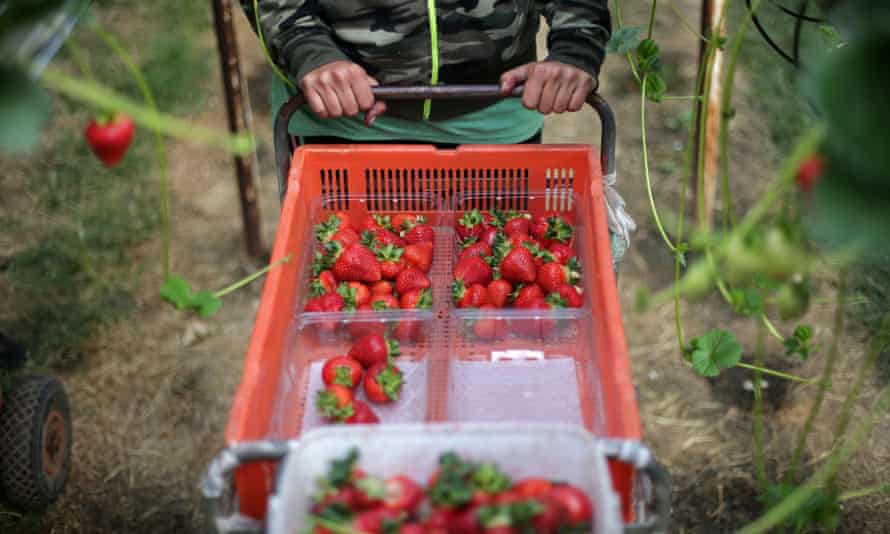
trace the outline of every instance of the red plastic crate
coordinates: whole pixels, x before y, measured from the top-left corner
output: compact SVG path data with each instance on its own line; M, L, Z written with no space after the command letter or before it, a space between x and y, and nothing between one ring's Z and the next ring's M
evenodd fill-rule
M423 412L426 422L448 421L453 415L454 395L461 393L454 370L456 362L491 362L491 354L514 350L534 350L545 361L563 360L575 374L578 402L577 421L594 435L639 441L641 429L622 325L606 220L599 155L588 145L468 146L449 151L414 145L341 145L304 147L294 153L272 262L289 254L298 259L308 246L311 206L322 197L331 210L394 210L394 199L434 194L428 205L406 206L403 211L430 211L440 222L454 218L448 208L456 194L473 200L473 207L526 209L534 214L564 212L572 197L572 210L582 215L578 244L587 282L585 314L575 319L589 323L573 330L574 334L554 340L511 339L484 345L465 338L453 324L450 300L441 297L451 282L450 259L453 250L449 226L438 226L432 278L436 297L433 327L410 349L408 359L425 362L428 389ZM289 439L299 436L311 393L308 389L310 364L346 348L348 340L324 340L301 319L302 285L305 280L304 261L292 261L272 270L266 281L240 387L235 397L226 431L226 442L233 444L262 439ZM274 465L256 464L241 467L235 474L240 512L261 519L273 481ZM627 465L611 464L613 482L622 499L626 519L631 517L632 469ZM552 384L553 389L565 388L566 384Z

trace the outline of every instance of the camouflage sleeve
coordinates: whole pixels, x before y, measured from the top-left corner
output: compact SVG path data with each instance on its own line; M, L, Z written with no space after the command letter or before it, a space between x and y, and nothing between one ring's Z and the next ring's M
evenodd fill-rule
M317 0L258 0L257 4L263 37L271 57L298 85L307 73L325 64L340 60L350 60L334 41L330 26L322 19ZM239 0L255 31L257 30L254 8L254 0Z
M597 77L605 57L605 48L611 34L611 19L606 0L537 0L538 7L550 26L550 32L548 36L548 60L557 61L575 66Z

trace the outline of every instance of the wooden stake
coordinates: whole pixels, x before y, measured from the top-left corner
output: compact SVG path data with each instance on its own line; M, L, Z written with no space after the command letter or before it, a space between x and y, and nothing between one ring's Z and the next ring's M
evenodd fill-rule
M250 131L250 112L245 100L231 2L230 0L211 0L213 9L215 28L221 65L221 70L230 132L235 133ZM261 231L257 189L254 180L252 158L235 156L234 162L241 203L243 224L247 252L250 257L261 258L264 254Z
M704 131L697 131L697 139L704 135L703 170L703 190L696 190L696 195L704 195L704 211L700 215L700 223L707 227L711 226L720 175L719 158L719 132L722 113L722 94L723 90L722 75L724 54L722 48L718 47L714 50L715 56L710 76L705 81L705 87L710 87L704 99L698 103L700 114L703 110L701 106L706 106L707 118ZM719 28L720 16L726 0L702 0L702 34L708 39L725 35L725 20ZM699 58L700 64L705 61L705 43L701 43ZM694 183L699 184L697 173Z

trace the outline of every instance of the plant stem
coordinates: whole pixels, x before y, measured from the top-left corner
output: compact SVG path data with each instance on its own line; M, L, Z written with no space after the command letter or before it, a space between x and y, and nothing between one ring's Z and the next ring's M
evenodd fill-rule
M253 5L256 29L260 44L266 59L269 64L278 78L282 80L284 84L294 90L297 89L296 85L282 73L278 66L273 60L266 44L264 34L261 23L261 19L259 13L258 0L253 0Z
M848 461L864 444L874 424L876 417L883 414L890 403L890 387L885 387L878 400L869 411L865 419L857 429L849 443L841 449L837 450L821 468L803 485L795 490L782 501L758 519L740 530L737 534L759 534L767 532L805 505L808 500L836 474L840 467Z
M752 365L741 362L736 365L738 367L774 376L799 383L811 384L817 382L813 379L809 379L778 371L758 365Z
M794 483L797 472L807 440L813 428L815 421L819 414L827 392L831 386L831 380L837 358L840 340L843 330L846 310L844 304L847 285L847 272L842 270L839 276L837 293L838 305L835 311L834 324L831 346L825 364L819 386L819 390L798 438L797 444L794 450L789 469L785 476L785 483Z
M676 6L672 0L668 0L667 5L674 13L680 21L685 29L699 40L707 44L708 39L702 35L699 31L695 29L691 23L686 19Z
M887 483L854 490L842 493L837 499L842 502L849 500L870 496L875 494L890 493L890 483Z
M627 60L632 73L638 84L642 86L642 82L633 59L631 52L627 52L626 55ZM616 24L617 22L616 29L620 30L623 26L621 7L621 0L615 0Z
M250 275L212 294L217 298L221 298L247 285L265 274L272 269L283 263L289 262L291 258L290 253L288 255Z
M768 330L766 331L780 342L784 343L785 339L778 331L773 323L768 318L765 313L759 315L762 325Z
M766 472L765 453L763 439L763 402L762 397L761 370L757 369L754 375L754 381L753 391L754 395L753 408L754 463L761 494L765 495L768 490L769 483ZM764 364L765 344L765 337L763 325L758 328L755 358L755 363L758 368L762 368Z
M662 100L686 100L699 101L703 98L698 95L667 95L662 97Z
M641 90L641 121L642 143L643 170L646 187L651 210L657 228L663 240L672 252L676 251L676 248L670 240L664 228L656 207L650 175L648 161L648 155L646 135L646 104L647 100L646 81L648 75L644 75Z
M834 433L834 440L833 447L837 446L847 430L853 405L858 399L862 391L866 377L870 376L870 372L877 362L881 354L890 344L890 312L883 317L880 329L869 345L868 353L859 368L853 386L844 400Z
M171 270L170 253L171 234L170 223L170 201L169 180L167 172L166 147L164 139L160 132L155 129L153 138L153 142L156 160L160 177L161 199L162 257L163 279L168 277ZM128 70L138 86L149 109L157 113L159 112L156 102L149 86L139 66L133 58L114 36L96 24L92 26L95 32L118 57Z
M729 175L729 125L731 118L729 111L732 105L735 75L742 45L754 13L758 8L761 0L754 0L751 6L733 38L730 48L729 59L724 85L723 97L721 107L723 114L721 120L719 138L723 197L724 203L724 217L729 226L735 226L736 219L733 207Z
M650 16L647 34L647 39L652 39L657 8L657 0L652 0L652 6L650 10Z
M73 40L69 39L64 45L69 52L73 61L81 73L81 75L90 80L94 80L95 79L89 59L83 52L82 48L75 44Z
M70 98L110 112L122 112L127 114L138 124L149 129L169 136L223 149L234 154L243 155L249 154L254 149L254 140L250 134L231 135L218 133L214 130L198 126L184 120L152 110L97 83L70 77L57 68L50 66L44 70L41 78L46 86Z

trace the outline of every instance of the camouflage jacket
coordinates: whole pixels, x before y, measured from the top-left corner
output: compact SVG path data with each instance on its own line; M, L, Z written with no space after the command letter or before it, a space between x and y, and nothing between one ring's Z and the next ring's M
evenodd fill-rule
M502 72L536 59L536 35L542 14L551 28L548 37L549 59L573 65L597 76L605 54L605 45L610 36L611 24L606 0L257 0L263 36L272 58L297 85L305 74L327 63L340 60L357 62L383 85L427 85L434 81L434 59L438 64L435 82L447 84L476 83L497 83ZM434 105L431 119L436 120L465 113L492 103L476 101L458 104ZM415 119L420 117L420 103L390 103L389 114ZM241 4L255 29L254 0L241 0ZM434 20L438 31L431 31Z

